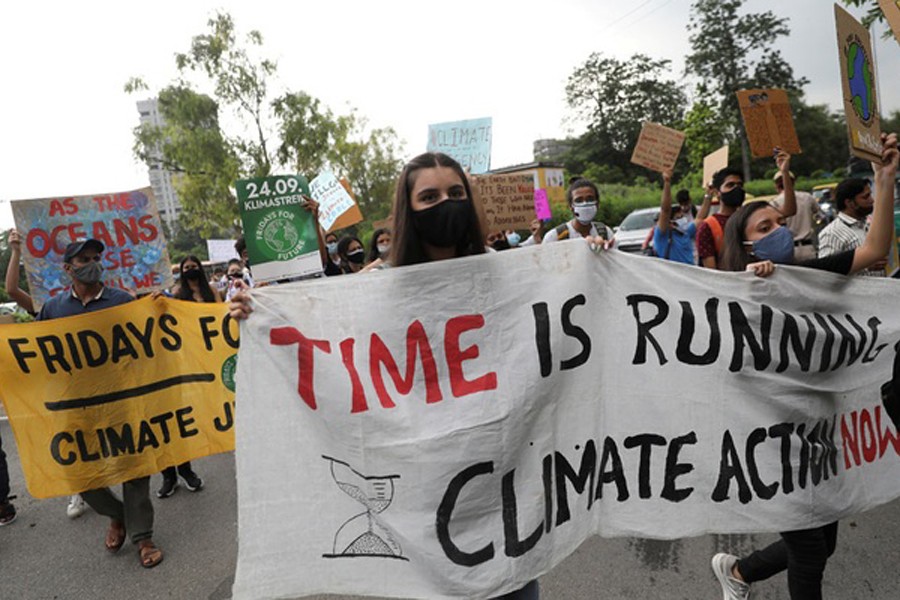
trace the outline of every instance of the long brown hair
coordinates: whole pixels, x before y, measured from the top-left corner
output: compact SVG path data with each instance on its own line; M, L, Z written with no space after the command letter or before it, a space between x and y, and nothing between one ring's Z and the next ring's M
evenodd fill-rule
M744 243L746 239L745 232L750 216L758 210L772 206L767 202L758 201L749 203L742 206L729 217L725 227L723 245L723 252L720 270L731 271L744 271L749 263L759 261L746 250Z
M474 204L474 198L467 176L457 161L443 153L424 153L414 158L406 164L398 179L392 213L393 231L390 255L390 261L394 267L421 263L429 261L415 227L410 195L418 171L425 168L445 167L450 168L460 177L466 193L467 200L471 207L468 233L458 245L456 249L456 257L485 253L484 237Z

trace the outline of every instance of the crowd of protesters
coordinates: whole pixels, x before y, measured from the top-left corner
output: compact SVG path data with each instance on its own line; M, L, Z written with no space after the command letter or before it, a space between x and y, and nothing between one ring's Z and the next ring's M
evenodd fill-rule
M883 275L893 233L894 178L898 167L897 136L884 136L883 161L873 164L874 180L846 179L835 188L838 217L821 231L816 232L817 205L810 195L795 190L790 155L775 149L777 198L770 202L747 199L742 171L727 168L717 172L708 184L700 207L694 206L686 189L672 195L672 173L664 173L659 213L648 239L657 259L725 271L752 271L761 277L770 276L778 264L791 264L843 274ZM395 268L582 238L595 249L609 248L615 237L613 229L596 218L602 198L596 184L582 177L571 180L565 197L573 218L547 232L536 219L527 233L509 230L486 231L478 215L468 176L454 159L439 153L426 153L412 159L404 168L398 180L389 228L374 231L368 249L357 235L318 232L323 276L363 275L370 270ZM791 599L821 598L821 582L826 562L836 546L837 522L822 527L782 533L779 542L743 558L718 553L711 563L727 600L749 598L750 584L786 570ZM152 568L163 559L152 539L153 510L149 489L150 477L124 482L121 501L107 489L91 490L73 498L69 506L84 501L98 513L111 518L104 545L113 552L122 547L128 534L138 547L141 565ZM132 301L132 294L102 284L102 242L90 240L75 240L66 248L62 268L72 281L70 289L53 297L35 316L42 321L99 310ZM234 247L239 257L208 279L197 256L182 257L178 269L178 285L167 293L178 300L198 302L229 302L230 315L238 320L251 317L251 288L256 287L245 241L241 238ZM188 463L166 467L157 496L164 499L176 491L179 476L189 491L200 490L203 482ZM7 273L7 293L27 311L35 312L30 297L18 288L20 237L11 231L12 262ZM0 526L11 523L16 515L11 499L5 457L0 445ZM539 592L536 580L506 598L538 598ZM318 205L310 199L305 206L316 217Z

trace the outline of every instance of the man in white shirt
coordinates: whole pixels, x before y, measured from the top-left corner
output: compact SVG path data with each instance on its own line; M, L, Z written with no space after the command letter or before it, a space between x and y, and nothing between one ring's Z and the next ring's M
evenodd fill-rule
M795 262L801 262L818 257L814 242L816 216L821 212L817 201L810 193L795 190L795 195L797 207L796 215L786 218L786 225L792 232L795 246L794 255ZM780 209L784 201L784 188L782 175L779 170L774 177L776 188L779 194L771 203ZM789 172L790 179L795 183L795 177L793 173Z
M836 205L839 212L836 218L819 233L819 257L828 256L862 246L868 230L867 217L872 214L874 202L868 180L857 178L848 178L841 182L835 190ZM886 256L885 260L864 271L859 272L859 275L885 277Z
M574 218L546 233L543 237L542 243L553 242L566 239L575 239L579 237L601 237L607 241L612 240L613 230L603 223L595 220L598 208L599 193L597 187L587 179L580 178L573 181L568 188L566 196L569 207L574 214Z

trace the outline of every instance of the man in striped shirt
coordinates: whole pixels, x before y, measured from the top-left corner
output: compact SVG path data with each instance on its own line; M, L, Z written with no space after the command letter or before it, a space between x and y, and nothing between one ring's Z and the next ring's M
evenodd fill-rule
M874 202L869 181L858 178L848 178L841 182L835 190L836 203L839 213L835 219L819 233L819 256L823 257L854 249L862 245L868 230L867 217L872 213ZM875 264L872 268L861 271L860 275L885 277L886 256L885 260Z

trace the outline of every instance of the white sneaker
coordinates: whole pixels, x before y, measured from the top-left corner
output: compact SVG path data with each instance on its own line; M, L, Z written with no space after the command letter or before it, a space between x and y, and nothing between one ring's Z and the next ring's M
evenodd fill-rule
M79 518L86 510L86 505L79 493L75 495L71 496L67 509L67 516L71 519Z
M729 554L719 553L714 556L711 561L711 566L714 573L721 585L723 593L723 600L747 600L750 596L750 585L733 577L732 570L737 561L737 557Z

